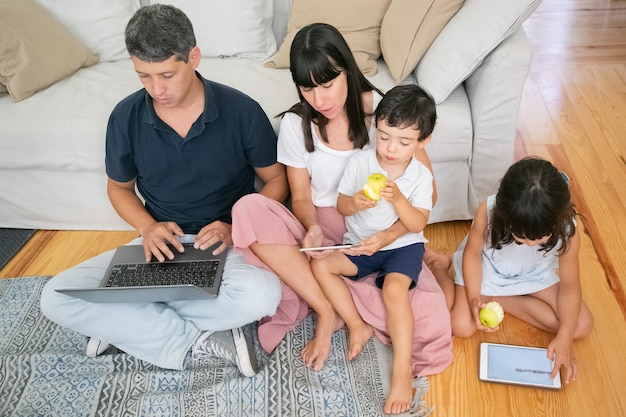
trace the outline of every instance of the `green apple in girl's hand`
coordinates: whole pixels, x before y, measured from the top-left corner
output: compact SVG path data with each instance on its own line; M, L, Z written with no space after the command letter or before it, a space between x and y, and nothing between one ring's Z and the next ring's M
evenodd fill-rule
M363 187L363 192L366 197L374 201L379 201L381 197L380 192L384 185L387 179L384 174L378 173L373 174L369 175L367 183Z
M503 309L500 304L494 301L490 301L479 312L479 319L483 325L490 328L494 328L500 324L504 317L504 313Z

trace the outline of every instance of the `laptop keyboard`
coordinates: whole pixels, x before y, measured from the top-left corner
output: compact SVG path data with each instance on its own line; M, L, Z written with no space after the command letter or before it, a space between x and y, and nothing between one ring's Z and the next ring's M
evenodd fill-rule
M160 263L114 265L110 276L104 287L160 286L165 285L187 285L191 284L200 287L209 287L213 286L217 269L220 261L207 261L171 262Z

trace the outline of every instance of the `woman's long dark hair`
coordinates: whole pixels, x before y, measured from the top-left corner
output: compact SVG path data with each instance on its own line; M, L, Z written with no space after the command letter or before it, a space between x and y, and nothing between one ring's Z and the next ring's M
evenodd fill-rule
M576 214L573 204L570 199L569 183L565 178L550 162L534 157L527 157L514 164L508 169L501 182L496 197L496 201L491 213L491 245L495 250L514 241L514 235L520 238L535 240L551 235L549 239L542 245L540 250L547 252L555 247L559 241L563 242L558 252L561 254L567 250L569 240L575 233L574 218Z
M349 123L349 138L356 148L361 148L369 142L368 132L365 121L366 117L371 115L365 113L362 101L362 93L368 91L376 91L383 96L383 93L369 82L359 69L346 41L338 30L329 24L321 23L315 23L304 27L298 31L291 46L290 55L290 70L301 101L286 111L298 114L302 119L302 128L304 135L305 145L308 152L313 152L314 148L311 127L312 121L318 125L323 142L328 143L326 128L328 121L326 117L319 113L305 100L300 91L300 87L311 88L331 81L345 71L346 76L348 93L345 108Z

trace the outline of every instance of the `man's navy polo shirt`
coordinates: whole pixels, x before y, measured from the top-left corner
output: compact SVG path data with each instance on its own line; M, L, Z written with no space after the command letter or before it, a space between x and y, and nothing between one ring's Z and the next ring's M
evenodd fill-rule
M257 102L246 95L230 87L209 81L196 74L203 80L205 92L205 108L184 139L156 115L151 98L144 88L121 101L112 112L108 123L106 139L106 173L112 179L119 182L127 182L136 178L138 191L144 199L147 210L158 221L172 221L181 226L185 233L196 233L204 226L216 220L231 223L231 210L234 203L242 196L254 192L255 173L252 167L266 167L276 163L276 135L266 115Z

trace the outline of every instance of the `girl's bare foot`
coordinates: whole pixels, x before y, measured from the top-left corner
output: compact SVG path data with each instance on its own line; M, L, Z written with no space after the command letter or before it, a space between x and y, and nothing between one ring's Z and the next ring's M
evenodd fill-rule
M409 366L401 371L392 371L391 386L390 391L385 403L383 411L388 414L399 414L409 411L413 400L412 372Z
M371 326L363 321L362 325L349 329L349 343L348 360L352 360L361 352L363 347L367 341L371 338L373 334L373 330Z
M344 324L343 320L337 315L333 313L334 319L325 317L318 315L315 336L306 344L301 353L301 356L306 366L310 368L312 367L314 371L320 371L323 367L325 361L328 357L330 352L332 333L343 326Z

